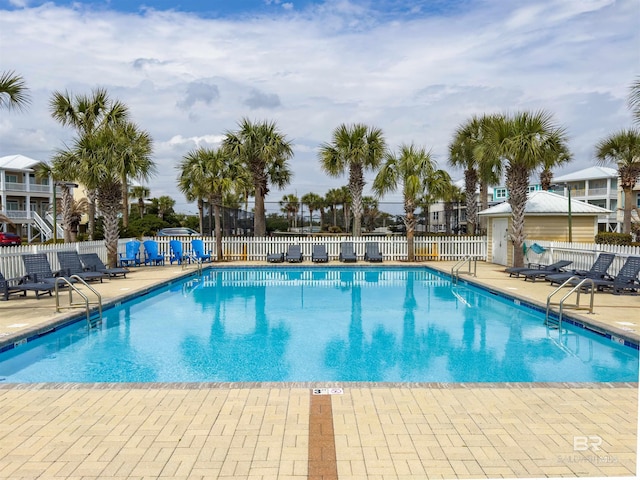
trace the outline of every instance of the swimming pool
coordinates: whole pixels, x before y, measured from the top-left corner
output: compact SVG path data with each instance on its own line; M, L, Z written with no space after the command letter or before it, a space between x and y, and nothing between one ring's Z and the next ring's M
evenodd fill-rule
M568 324L561 332L545 328L541 313L467 284L453 286L445 276L424 268L364 267L266 267L212 269L105 311L103 326L88 332L85 322L78 322L0 355L0 379L4 382L302 382L317 381L412 382L593 382L638 381L638 351Z

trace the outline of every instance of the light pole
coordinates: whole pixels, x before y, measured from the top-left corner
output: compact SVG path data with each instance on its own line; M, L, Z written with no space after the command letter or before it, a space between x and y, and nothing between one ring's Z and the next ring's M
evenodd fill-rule
M79 185L71 182L54 181L53 184L53 240L54 244L57 244L57 199L56 195L58 186L65 186L69 188L77 188Z
M571 206L572 208L571 201L571 187L568 183L564 185L566 185L568 194L568 229L569 243L572 243L572 211Z

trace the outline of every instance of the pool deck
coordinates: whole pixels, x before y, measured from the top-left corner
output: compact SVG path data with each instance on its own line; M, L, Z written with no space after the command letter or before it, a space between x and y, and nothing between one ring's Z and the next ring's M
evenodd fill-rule
M638 384L370 384L362 383L308 384L0 384L0 479L203 479L208 478L259 479L341 479L507 478L607 476L634 476L637 472ZM0 345L46 330L79 312L55 313L53 298L35 299L32 294L0 303ZM640 341L640 296L597 293L593 313L569 311L577 319L631 341ZM543 307L552 288L544 281L528 282L505 275L502 266L479 262L476 277L464 273L460 278ZM144 292L163 282L193 272L193 267L165 266L132 269L127 279L115 279L96 285L106 303ZM454 262L430 262L421 264L449 273ZM233 267L252 263L230 262L223 265ZM328 388L315 394L314 388Z

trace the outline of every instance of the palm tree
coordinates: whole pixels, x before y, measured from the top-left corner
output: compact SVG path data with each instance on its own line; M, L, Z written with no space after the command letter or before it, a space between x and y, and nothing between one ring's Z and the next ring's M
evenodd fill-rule
M300 203L298 197L294 194L288 194L283 196L282 200L279 203L281 207L281 211L286 215L289 228L296 227L297 225L297 215L299 208Z
M61 208L59 211L57 204L52 214L57 216L61 209L62 217L62 225L64 238L63 242L67 243L72 241L72 204L73 198L68 180L74 177L73 168L69 163L65 161L66 156L64 152L60 151L54 157L52 164L40 163L35 166L34 170L36 178L40 179L51 178L53 181L53 188L56 189L59 183L62 192L61 203Z
M127 120L129 115L126 105L118 101L114 101L109 98L106 89L99 88L92 91L90 95L77 95L73 96L68 92L54 92L49 104L51 117L63 126L69 126L74 129L78 136L89 135L105 127L112 127L116 124ZM89 219L89 238L94 239L97 193L94 189L88 188L87 195L90 204L88 213ZM79 180L74 177L67 180Z
M628 102L633 114L634 120L636 123L640 123L640 77L637 77L635 81L632 84L630 88L629 98Z
M379 198L389 192L395 192L401 183L402 187L404 210L405 214L403 218L407 233L408 261L413 262L415 258L414 245L414 235L416 224L415 209L417 208L420 197L424 195L425 189L428 179L436 169L436 165L429 152L421 147L417 147L413 145L401 145L397 156L390 152L385 155L385 162L375 178L373 185L373 190Z
M129 221L129 208L128 201L130 194L128 184L129 179L135 179L141 181L148 181L152 175L156 173L155 163L151 160L152 146L152 140L150 136L147 132L139 130L137 126L130 122L123 122L117 132L124 137L122 141L129 146L118 158L117 169L121 179L122 187L122 219L123 227L128 227Z
M209 208L214 208L217 261L224 261L222 243L221 209L224 196L233 191L237 190L239 185L246 179L246 174L242 172L243 168L239 162L222 148L214 149L199 148L184 156L178 168L181 170L181 178L191 178L194 185L198 185L198 191L207 196L209 203Z
M173 211L173 208L175 204L175 200L168 196L161 196L155 200L155 205L156 203L158 213L157 214L163 221L166 214Z
M131 199L137 199L139 215L140 218L143 218L145 206L144 201L145 198L149 197L150 193L150 189L145 186L139 185L131 188L129 195Z
M430 205L445 198L449 189L451 188L452 180L448 172L442 169L438 169L431 172L426 179L424 193L418 200L417 206L421 207L423 211L427 230L429 230L430 221L429 217L430 213Z
M84 197L79 200L71 199L70 216L70 242L76 242L80 223L82 218L82 215L87 213L89 205L89 201Z
M301 199L302 204L306 204L309 210L310 214L310 232L312 232L313 222L313 212L319 210L322 206L324 201L322 197L315 193L311 192L302 196ZM322 225L322 217L319 224Z
M269 183L281 189L290 183L292 176L288 163L293 154L291 143L286 139L285 135L279 132L274 122L253 123L246 118L241 121L237 132L227 132L223 145L228 152L243 164L251 176L254 189L255 201L254 224L254 236L259 237L266 235L266 215L264 203L269 190Z
M351 222L350 221L350 213L352 202L351 194L349 188L345 186L338 189L339 199L339 203L342 205L344 226L345 233L349 232Z
M453 214L454 205L459 203L465 199L465 193L457 186L451 183L447 189L446 189L443 197L444 203L444 210L446 233L450 235L452 232L452 223L451 219ZM458 229L460 220L458 217Z
M331 189L327 191L325 196L325 200L332 214L333 226L337 226L337 207L341 202L341 194L339 189Z
M618 173L620 180L620 186L623 190L624 198L623 233L631 233L631 213L634 206L633 195L633 188L640 178L640 132L636 129L629 129L620 131L607 137L596 144L596 156L600 164L616 163L618 169Z
M555 125L551 114L543 111L535 112L525 112L517 113L511 116L502 116L495 119L491 122L489 134L486 144L491 156L502 160L506 174L506 186L509 192L509 202L512 211L510 237L514 247L514 266L522 266L524 261L522 246L525 239L524 229L525 225L525 217L524 212L527 200L529 180L531 173L545 164L545 160L551 157L559 158L567 150L565 129Z
M20 110L26 107L31 101L28 93L28 89L22 76L16 74L12 71L7 71L0 73L0 108L12 109L16 109Z
M546 191L550 190L552 185L553 175L552 168L562 165L571 161L572 160L572 156L568 149L567 145L559 145L557 149L553 149L549 151L549 157L544 158L542 168L540 174L540 180L541 188Z
M334 130L331 143L326 143L321 146L319 153L319 157L323 170L331 176L337 177L349 171L349 189L351 197L354 219L353 236L361 236L361 220L363 211L362 202L362 192L365 186L364 175L365 170L374 170L379 166L385 154L386 146L382 131L376 128L371 128L361 124L354 124L349 126L343 124Z
M363 196L363 225L366 229L370 231L375 229L375 224L377 219L380 215L379 206L379 202L376 198L369 196Z

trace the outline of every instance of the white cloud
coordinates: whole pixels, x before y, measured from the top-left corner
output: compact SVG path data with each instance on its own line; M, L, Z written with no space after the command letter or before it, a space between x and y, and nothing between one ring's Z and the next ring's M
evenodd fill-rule
M273 190L266 200L277 202L283 193L319 193L346 184L346 178L333 179L321 173L316 156L317 145L329 140L333 129L342 123L363 122L382 128L392 149L407 141L432 149L441 167L446 167L447 145L455 128L472 114L546 108L569 130L575 161L562 171L576 170L593 164L593 146L602 136L632 124L625 102L628 87L637 74L637 3L632 0L564 0L467 2L464 10L443 15L428 13L427 6L389 20L359 4L335 0L302 11L281 1L272 2L279 15L236 19L199 18L191 14L148 10L140 15L57 7L49 4L36 8L0 12L0 42L3 47L3 67L22 74L32 92L32 104L26 113L6 113L0 122L0 154L19 153L47 160L73 133L57 125L48 114L48 101L53 90L87 93L99 85L129 106L134 120L153 135L159 174L151 183L152 196L172 195L179 209L191 210L175 187L176 165L187 151L198 146L217 146L226 131L235 129L241 117L274 120L295 146L294 183L283 192Z

